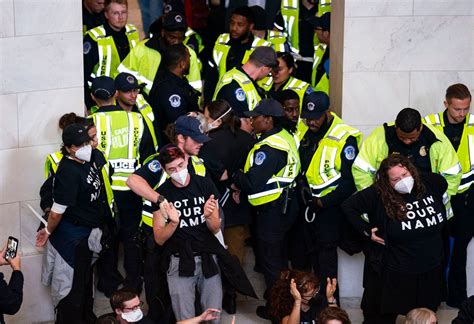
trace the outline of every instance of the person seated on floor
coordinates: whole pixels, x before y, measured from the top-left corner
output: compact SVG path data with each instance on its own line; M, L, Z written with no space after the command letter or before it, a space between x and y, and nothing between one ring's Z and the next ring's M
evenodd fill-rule
M123 324L130 323L149 324L153 324L154 322L146 316L144 316L142 309L143 303L140 299L140 297L137 292L129 288L122 288L112 293L110 299L110 303L113 313L102 315L97 321L101 323L118 323ZM115 319L117 322L113 321L111 317ZM111 321L108 321L109 317Z
M275 284L271 291L270 310L270 316L275 320L282 324L289 324L312 323L317 319L321 311L328 307L337 307L337 303L334 294L338 280L327 278L327 286L325 295L319 292L320 282L313 273L294 270L285 270L280 273L280 277Z
M437 320L436 315L432 310L425 308L416 308L408 312L405 319L404 324L430 324L437 323Z
M318 317L318 319L316 323L321 324L351 324L350 318L349 317L346 311L338 307L328 307L322 311L321 312Z

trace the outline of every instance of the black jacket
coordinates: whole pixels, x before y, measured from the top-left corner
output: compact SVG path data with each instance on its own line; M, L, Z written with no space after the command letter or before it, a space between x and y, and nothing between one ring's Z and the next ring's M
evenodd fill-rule
M10 280L8 284L4 279L3 273L0 273L0 323L5 323L3 315L5 314L12 315L18 312L21 306L23 298L23 286L24 280L23 275L21 271L13 271Z

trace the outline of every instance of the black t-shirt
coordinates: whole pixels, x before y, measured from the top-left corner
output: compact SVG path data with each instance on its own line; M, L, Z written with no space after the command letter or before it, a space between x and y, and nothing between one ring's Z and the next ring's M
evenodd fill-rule
M175 206L180 216L180 223L174 235L179 231L181 235L192 240L204 241L211 233L207 227L204 215L204 205L212 194L216 200L219 196L217 189L211 180L206 178L190 174L191 179L187 186L178 189L172 182L169 178L156 190L161 194L171 203Z
M318 293L313 300L310 301L310 308L305 312L301 310L300 313L300 324L315 324L317 323L317 319L322 310L323 310L328 307L327 299L320 293Z
M444 128L444 132L445 134L448 138L456 151L458 150L460 144L464 129L464 126L465 122L462 122L457 124L453 124L449 122L447 115L447 111L446 110L443 114L444 124L445 124Z
M68 206L63 215L64 219L76 224L91 227L96 227L102 225L105 221L107 203L103 199L103 195L101 195L101 189L103 185L100 174L100 170L106 163L104 156L100 151L94 149L91 158L91 162L80 163L65 156L60 162L54 179L53 188L53 197L55 202L62 205Z
M407 217L401 221L388 218L386 211L381 199L374 186L369 187L352 196L343 203L342 207L349 220L361 233L370 238L371 228L377 227L379 231L375 234L385 240L386 253L385 257L386 265L390 270L405 273L424 273L440 265L443 258L443 247L442 230L446 222L446 212L442 197L447 188L447 182L443 177L437 174L430 173L423 175L422 180L426 189L425 194L419 200L414 193L401 195L406 203ZM370 223L366 222L359 216L367 212Z

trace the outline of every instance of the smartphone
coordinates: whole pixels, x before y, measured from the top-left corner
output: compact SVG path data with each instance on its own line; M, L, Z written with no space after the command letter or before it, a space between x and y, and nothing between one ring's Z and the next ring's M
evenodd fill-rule
M7 248L5 256L5 259L15 258L17 254L18 246L18 242L19 242L17 238L10 236L8 239Z

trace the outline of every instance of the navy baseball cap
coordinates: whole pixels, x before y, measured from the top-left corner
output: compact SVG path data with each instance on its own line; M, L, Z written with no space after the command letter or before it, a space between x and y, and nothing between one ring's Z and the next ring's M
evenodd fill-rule
M187 29L187 24L185 18L183 14L176 12L172 11L168 13L163 17L163 28L164 30L173 32L176 31L181 31L185 32Z
M140 85L137 80L135 76L129 73L123 72L119 74L118 74L116 78L115 79L115 86L118 91L127 92L136 89L141 89L146 85L144 84Z
M329 12L325 13L320 17L313 16L308 19L308 22L312 25L314 29L321 29L324 31L330 31L331 19L331 14L332 13Z
M83 124L75 123L74 124L68 125L64 130L62 134L62 140L64 145L68 147L72 145L79 146L91 140L87 132L87 130Z
M109 99L115 95L116 89L115 84L113 79L107 76L100 76L93 79L92 82L91 88L91 92L96 98L100 99L105 100Z
M265 116L282 117L286 114L284 114L284 110L281 104L281 103L274 99L262 99L252 111L248 111L244 112L244 115L248 117L253 117L262 115Z
M189 116L180 116L175 122L175 127L176 133L185 136L190 136L194 140L199 143L203 143L207 142L211 140L211 138L204 134L202 126L200 122L197 118Z
M325 93L320 91L316 91L308 94L304 96L302 110L301 114L301 118L306 119L318 119L329 109L330 103L328 95Z

